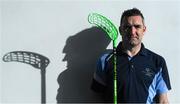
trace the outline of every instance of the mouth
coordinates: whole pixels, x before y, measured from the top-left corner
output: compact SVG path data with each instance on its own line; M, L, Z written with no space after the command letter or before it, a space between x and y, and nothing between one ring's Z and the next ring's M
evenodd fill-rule
M134 36L128 36L130 37L125 37L124 40L127 41L137 41L138 39L138 37Z
M129 36L129 38L137 38L137 36Z
M137 37L130 37L129 40L137 40Z

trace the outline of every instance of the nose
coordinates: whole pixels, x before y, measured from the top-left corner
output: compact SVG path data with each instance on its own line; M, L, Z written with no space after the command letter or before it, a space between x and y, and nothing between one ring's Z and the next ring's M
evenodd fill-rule
M133 25L131 28L131 35L135 35L136 33L136 29Z

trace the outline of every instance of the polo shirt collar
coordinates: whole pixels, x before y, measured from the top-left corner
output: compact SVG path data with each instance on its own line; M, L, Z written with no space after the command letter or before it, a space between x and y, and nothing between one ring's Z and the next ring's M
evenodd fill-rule
M137 55L140 55L147 56L147 50L144 45L145 44L141 43L141 48ZM117 47L117 54L120 55L126 55L124 54L128 55L122 50L124 50L122 46L122 42L121 41Z

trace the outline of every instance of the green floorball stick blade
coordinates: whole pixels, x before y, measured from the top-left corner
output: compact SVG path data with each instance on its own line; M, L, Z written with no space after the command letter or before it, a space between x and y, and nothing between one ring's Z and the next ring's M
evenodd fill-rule
M114 40L116 40L118 36L118 32L116 27L115 26L110 20L103 16L99 14L95 13L91 13L90 15L89 13L88 19L89 23L94 24L99 27L103 29L105 32L106 30L106 32L111 39L112 40L116 41Z

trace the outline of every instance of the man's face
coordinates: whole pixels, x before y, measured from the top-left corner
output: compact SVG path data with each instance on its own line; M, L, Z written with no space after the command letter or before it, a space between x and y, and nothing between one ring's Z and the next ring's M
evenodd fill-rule
M142 39L146 30L146 27L145 27L142 19L141 16L131 16L127 18L124 18L119 29L122 36L122 40L123 42L132 46L136 46L140 44L141 44Z

